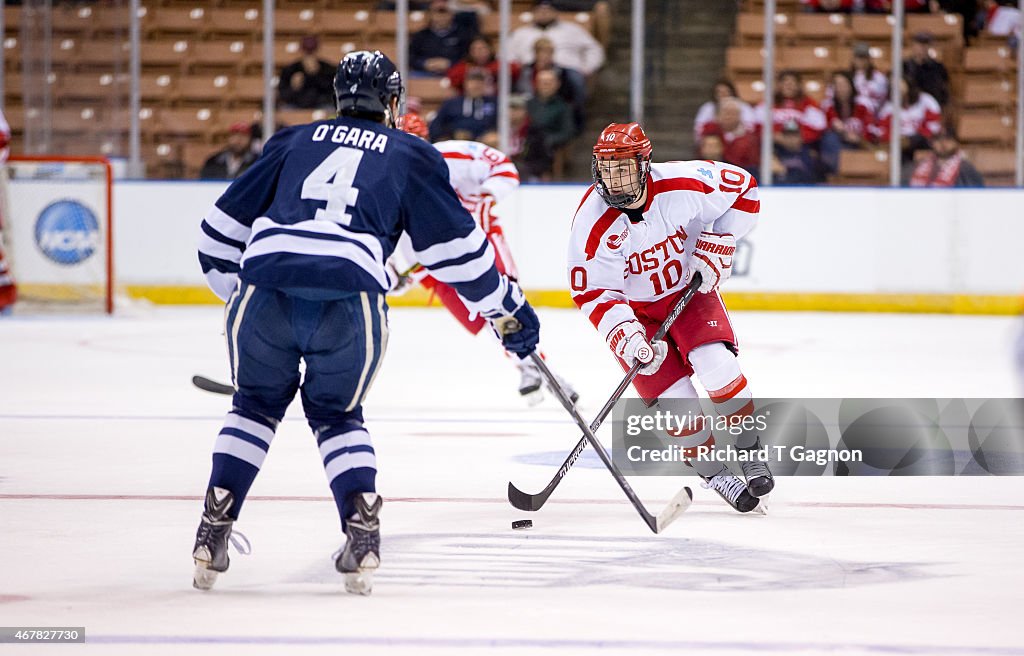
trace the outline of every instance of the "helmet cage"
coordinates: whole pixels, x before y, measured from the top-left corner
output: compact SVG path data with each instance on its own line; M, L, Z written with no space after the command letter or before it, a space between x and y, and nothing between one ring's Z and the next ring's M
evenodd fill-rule
M638 201L643 195L650 169L651 156L641 153L637 153L631 157L613 158L592 156L592 175L596 189L601 198L611 207L618 209L624 209ZM625 176L620 174L617 180L611 180L607 182L616 182L615 186L619 191L613 192L601 174L599 166L600 161L612 162L623 161L631 161L636 163L635 178L623 184ZM633 178L633 172L630 172L629 177Z

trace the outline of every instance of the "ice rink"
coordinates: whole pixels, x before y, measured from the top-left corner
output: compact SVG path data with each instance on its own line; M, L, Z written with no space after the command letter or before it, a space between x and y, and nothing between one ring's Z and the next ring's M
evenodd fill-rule
M193 374L228 380L218 308L136 309L111 317L13 317L0 322L0 626L85 626L88 643L75 646L0 646L0 653L169 654L469 654L500 647L500 653L853 654L1024 654L1019 616L1024 604L1024 478L780 478L767 517L739 515L693 481L695 505L662 535L651 535L589 449L527 531L511 531L510 522L527 517L504 500L509 479L528 492L542 488L580 436L563 410L550 399L530 410L516 395L517 374L489 338L470 338L446 313L430 309L392 309L389 352L366 405L367 427L375 439L382 496L383 561L372 597L347 596L330 557L343 541L316 448L297 404L291 407L236 526L254 545L251 556L232 555L232 567L208 594L191 589L191 550L207 479L211 447L230 400L191 387ZM1000 397L1019 393L1009 357L1017 321L1006 318L884 314L735 313L743 369L757 396ZM542 339L552 366L577 386L588 421L621 378L601 338L576 310L541 310ZM682 484L677 478L633 478L634 487L655 513Z

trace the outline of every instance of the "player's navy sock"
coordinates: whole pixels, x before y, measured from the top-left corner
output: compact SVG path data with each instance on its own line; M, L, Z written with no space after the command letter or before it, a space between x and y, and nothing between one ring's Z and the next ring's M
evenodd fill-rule
M275 432L276 422L260 415L246 411L236 407L227 416L224 424L215 442L213 453L213 464L209 487L220 487L231 491L235 500L229 515L237 519L239 511L268 451Z
M366 430L359 424L348 422L337 425L320 427L316 432L319 448L325 471L343 524L355 512L353 494L361 492L375 492L376 460L370 437Z

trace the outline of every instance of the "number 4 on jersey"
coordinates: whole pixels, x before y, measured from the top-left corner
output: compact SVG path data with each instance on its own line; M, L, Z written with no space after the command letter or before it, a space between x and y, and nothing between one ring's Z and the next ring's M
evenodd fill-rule
M363 155L362 150L345 147L338 147L328 157L307 176L302 185L301 198L326 201L326 209L317 209L314 219L325 220L344 225L350 225L353 216L346 212L347 207L355 205L360 191L352 186Z

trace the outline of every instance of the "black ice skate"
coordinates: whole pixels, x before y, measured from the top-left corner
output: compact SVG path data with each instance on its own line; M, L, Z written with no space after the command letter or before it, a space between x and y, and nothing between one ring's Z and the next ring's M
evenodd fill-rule
M345 532L347 539L343 549L335 555L336 570L344 575L346 592L368 596L372 591L373 571L380 566L380 553L379 514L383 501L376 493L358 493L355 499L355 514L347 520Z
M217 487L210 487L207 492L205 502L205 509L197 532L193 555L195 566L193 585L196 589L209 590L216 580L218 574L227 570L229 566L228 547L234 521L227 513L233 505L234 497L230 491Z
M750 461L743 461L740 463L747 485L747 489L752 496L757 497L762 497L768 494L773 490L774 484L774 479L767 463L759 460L754 460ZM751 449L751 451L761 451L761 446L759 438Z
M740 513L747 513L758 507L760 499L751 495L744 483L725 468L723 468L720 473L710 478L701 476L704 481L703 487L712 489L716 492L731 506Z

